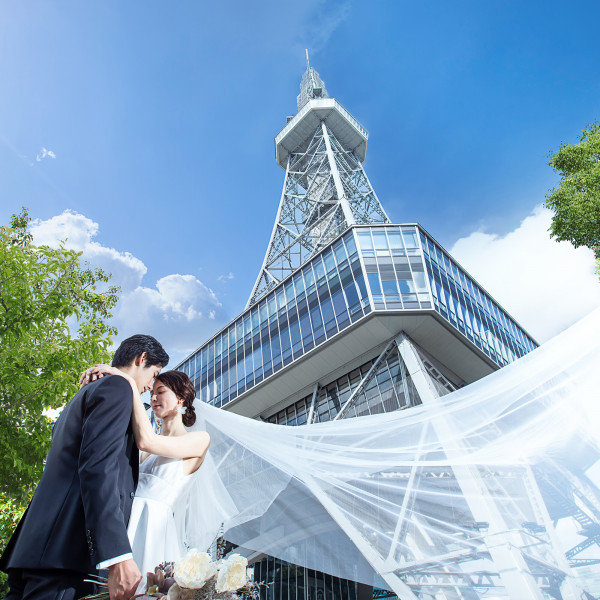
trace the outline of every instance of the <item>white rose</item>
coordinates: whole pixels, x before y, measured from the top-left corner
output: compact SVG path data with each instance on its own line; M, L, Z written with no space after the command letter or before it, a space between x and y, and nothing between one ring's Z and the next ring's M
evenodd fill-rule
M217 571L217 564L211 561L210 556L205 552L200 552L196 549L192 549L174 565L174 578L177 584L183 588L200 589L206 581L215 575Z
M232 554L222 562L219 568L215 588L218 593L234 591L246 585L248 581L247 578L247 568L248 562L246 558L238 554Z

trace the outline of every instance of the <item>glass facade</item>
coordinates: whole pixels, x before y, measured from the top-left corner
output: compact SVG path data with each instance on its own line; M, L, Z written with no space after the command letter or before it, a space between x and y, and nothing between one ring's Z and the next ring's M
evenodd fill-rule
M253 579L258 582L263 582L269 585L260 587L260 600L357 600L357 583L332 576L324 573L294 565L273 557L266 557L253 564Z
M221 407L255 385L349 326L372 310L368 295L360 258L352 232L339 239L305 265L203 346L178 368L187 373L194 382L202 400Z
M374 226L354 226L245 312L177 367L187 373L193 381L202 400L221 407L373 311L435 311L500 367L533 350L536 344L498 304L478 286L442 248L417 225L378 225Z
M537 343L472 279L468 275L435 241L421 230L420 236L425 264L430 284L435 309L465 336L501 367L526 354L537 347Z
M504 366L534 349L538 345L452 258L439 244L417 225L355 227L355 229L375 310L409 310L434 308L438 313L499 366Z

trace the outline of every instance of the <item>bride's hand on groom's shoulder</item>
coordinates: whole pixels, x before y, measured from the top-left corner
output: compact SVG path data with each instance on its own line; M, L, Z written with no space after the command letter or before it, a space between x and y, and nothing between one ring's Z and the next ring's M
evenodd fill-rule
M118 375L126 377L124 373L116 368L105 364L96 364L83 372L79 379L79 386L80 388L103 377L105 374L114 375Z

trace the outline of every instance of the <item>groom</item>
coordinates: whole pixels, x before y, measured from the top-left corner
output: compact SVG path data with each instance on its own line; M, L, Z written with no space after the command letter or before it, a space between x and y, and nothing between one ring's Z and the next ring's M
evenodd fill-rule
M126 530L138 476L138 454L130 423L133 403L132 390L125 378L107 375L81 389L66 406L55 424L51 448L47 456L43 475L30 504L13 535L0 561L0 569L8 573L10 590L4 600L74 600L94 591L93 585L82 582L86 575L107 568L110 600L128 600L134 593L142 575L133 560ZM112 364L133 377L141 393L151 388L154 379L168 362L169 357L157 340L148 335L136 335L124 340L115 353Z

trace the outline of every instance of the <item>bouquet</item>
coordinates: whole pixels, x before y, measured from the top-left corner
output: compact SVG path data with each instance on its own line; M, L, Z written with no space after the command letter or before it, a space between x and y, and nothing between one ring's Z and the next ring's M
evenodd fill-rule
M239 598L258 599L259 584L249 581L247 573L247 559L239 554L232 554L225 558L213 561L208 553L192 549L176 563L171 562L163 563L156 568L154 574L148 573L146 592L133 597L145 600L156 598L167 600L235 600ZM109 596L107 590L95 595L87 596L83 600L108 600ZM106 588L106 580L97 578L92 581Z

